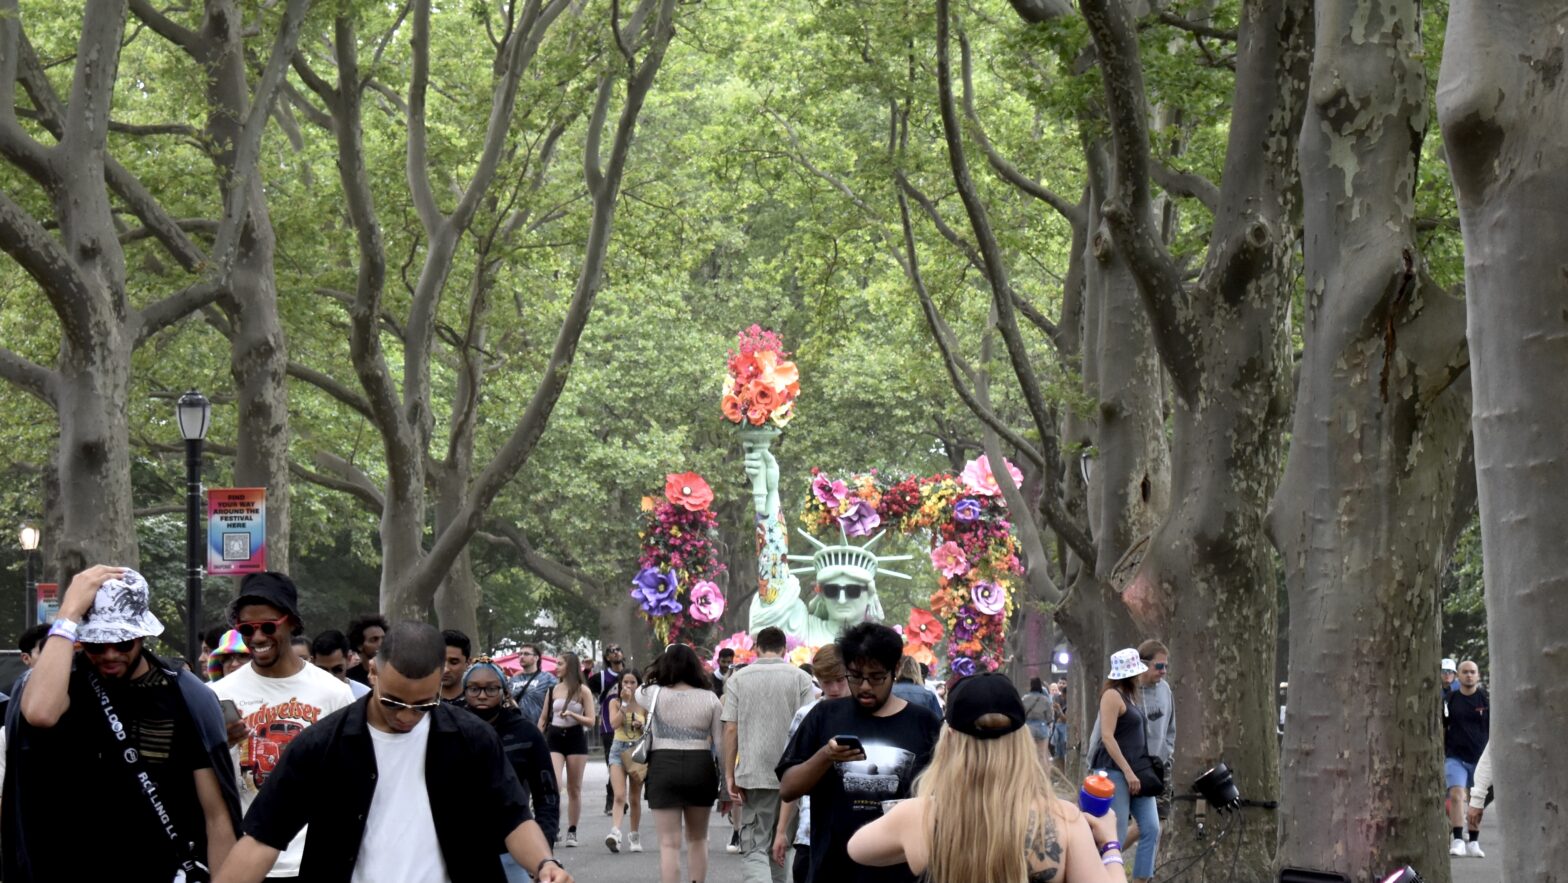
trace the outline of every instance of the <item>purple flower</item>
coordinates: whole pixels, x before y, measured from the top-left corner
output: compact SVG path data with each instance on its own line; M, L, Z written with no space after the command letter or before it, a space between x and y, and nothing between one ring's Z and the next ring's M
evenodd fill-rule
M859 537L868 535L882 523L880 517L872 506L864 500L856 500L853 506L846 514L839 516L838 520L846 535L852 537Z
M961 677L966 677L974 675L976 671L974 660L966 656L961 656L953 659L950 665L952 672Z
M973 498L963 498L955 501L953 513L955 520L966 523L975 521L981 514L981 503Z
M633 587L630 594L633 599L637 600L643 611L652 616L665 616L681 612L683 606L676 598L678 585L675 573L661 573L657 568L649 567L639 572L633 582Z
M972 588L972 596L973 606L978 612L990 616L1001 614L1005 608L1007 593L1004 587L995 583L987 581L978 581Z
M952 636L954 640L960 643L966 642L974 638L980 627L980 621L975 609L968 605L964 605L957 610L956 619L952 629Z

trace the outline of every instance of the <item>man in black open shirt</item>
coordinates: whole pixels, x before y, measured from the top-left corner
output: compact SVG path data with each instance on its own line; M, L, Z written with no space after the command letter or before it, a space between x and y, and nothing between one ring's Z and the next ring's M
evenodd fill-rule
M498 855L505 850L540 883L571 883L572 878L551 855L543 834L528 812L526 798L492 728L470 713L440 703L440 681L445 646L441 633L425 623L398 623L389 630L373 664L377 682L372 693L305 730L291 743L244 818L245 835L217 875L217 883L258 883L298 830L310 825L299 879L329 883L417 880L427 883L502 883L505 878ZM466 811L433 813L433 807L458 807Z

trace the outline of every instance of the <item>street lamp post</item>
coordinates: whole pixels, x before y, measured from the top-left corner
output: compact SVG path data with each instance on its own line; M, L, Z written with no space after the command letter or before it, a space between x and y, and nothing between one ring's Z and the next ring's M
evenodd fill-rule
M21 529L19 537L25 559L24 603L21 624L21 630L25 631L37 617L35 613L37 580L34 564L34 556L40 542L40 533L35 527L25 526Z
M177 417L181 434L185 441L187 492L186 496L187 546L187 660L193 667L200 654L199 631L203 570L201 533L200 529L202 488L201 475L203 446L210 419L210 402L200 393L192 388L177 401Z

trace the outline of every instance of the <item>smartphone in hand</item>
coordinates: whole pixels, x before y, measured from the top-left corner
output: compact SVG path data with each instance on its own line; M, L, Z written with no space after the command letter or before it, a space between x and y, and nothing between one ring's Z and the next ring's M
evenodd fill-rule
M833 737L833 740L840 748L857 751L864 754L864 748L858 737L853 735L840 735Z
M223 711L224 722L227 727L239 722L241 718L240 712L236 704L231 699L221 699L220 705Z

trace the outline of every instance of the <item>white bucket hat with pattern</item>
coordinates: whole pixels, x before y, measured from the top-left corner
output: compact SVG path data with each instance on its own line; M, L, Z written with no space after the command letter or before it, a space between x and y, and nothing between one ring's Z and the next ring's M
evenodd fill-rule
M86 643L115 643L138 638L157 637L165 628L149 609L149 587L143 576L134 570L126 570L122 578L108 579L98 588L91 610L77 631L77 640Z
M1136 648L1126 648L1112 653L1110 670L1107 676L1109 680L1119 680L1137 675L1147 671L1148 667L1142 660Z

